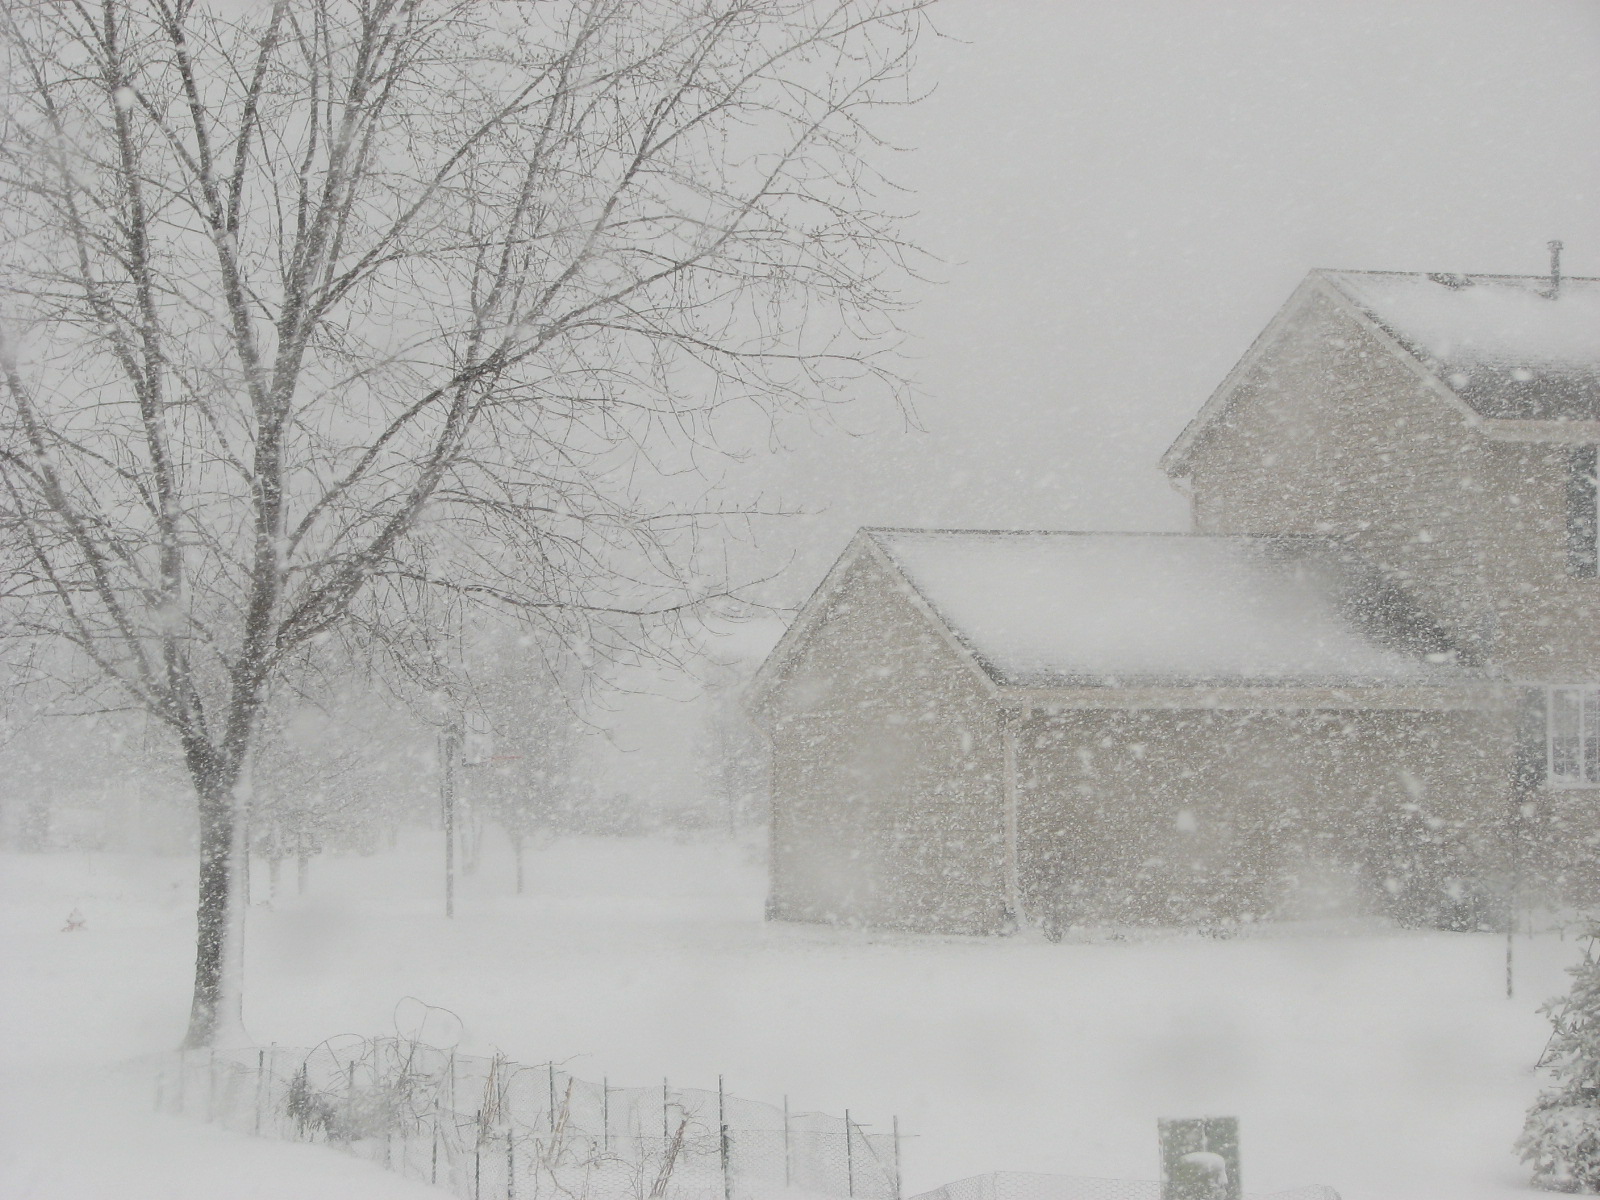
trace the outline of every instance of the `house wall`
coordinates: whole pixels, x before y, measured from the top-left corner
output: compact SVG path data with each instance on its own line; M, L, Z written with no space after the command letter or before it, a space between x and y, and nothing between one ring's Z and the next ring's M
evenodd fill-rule
M1513 679L1559 682L1600 681L1600 580L1569 576L1566 563L1568 447L1544 443L1484 441L1479 453L1482 502L1476 508L1485 583L1495 605L1496 636L1492 649L1494 659Z
M1503 504L1491 491L1482 437L1380 341L1326 297L1313 292L1292 323L1246 374L1225 413L1204 431L1190 455L1189 466L1196 528L1205 533L1296 533L1338 536L1386 572L1461 643L1482 647L1495 630L1494 610L1482 571L1484 509Z
M1004 905L1004 853L1001 772L1004 757L997 712L981 679L913 605L902 582L864 552L820 601L824 610L757 712L773 743L769 913L782 919L853 922L912 930L982 933L998 929Z
M1019 853L1025 912L1030 918L1073 924L1171 924L1380 912L1418 923L1469 923L1488 911L1489 878L1502 855L1501 820L1506 810L1509 732L1498 715L1470 712L1350 711L1244 711L1189 709L1034 712L1020 732Z
M1492 439L1430 388L1383 343L1326 297L1314 294L1297 317L1247 374L1224 415L1202 433L1189 462L1196 528L1205 533L1332 533L1392 575L1429 614L1516 681L1600 681L1600 580L1574 578L1567 573L1567 446Z

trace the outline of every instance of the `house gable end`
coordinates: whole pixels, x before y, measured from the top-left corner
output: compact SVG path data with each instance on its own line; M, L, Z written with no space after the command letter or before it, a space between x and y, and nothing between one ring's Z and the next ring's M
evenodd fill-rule
M750 710L759 717L770 721L787 712L804 711L814 703L818 685L802 679L838 619L850 617L860 606L875 607L885 623L905 642L908 638L920 648L932 665L963 676L986 695L993 695L995 682L974 654L965 646L865 530L858 534L804 606L776 648L760 668L751 690Z
M1160 459L1161 467L1176 482L1189 474L1192 457L1216 425L1224 421L1239 400L1296 340L1304 337L1306 321L1326 322L1334 312L1357 327L1373 344L1394 359L1426 390L1461 420L1476 427L1484 422L1438 375L1419 359L1392 333L1334 283L1327 272L1316 270L1307 276Z

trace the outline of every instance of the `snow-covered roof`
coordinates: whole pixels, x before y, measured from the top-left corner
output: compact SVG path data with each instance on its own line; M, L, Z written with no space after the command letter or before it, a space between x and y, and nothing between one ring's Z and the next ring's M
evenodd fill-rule
M1554 289L1550 277L1464 275L1347 271L1323 271L1318 273L1390 334L1480 415L1498 419L1600 420L1600 279L1564 277Z
M1153 683L1404 685L1463 683L1482 676L1462 666L1436 629L1357 556L1316 538L1117 533L878 530L863 531L884 551L924 601L999 682L1023 687Z

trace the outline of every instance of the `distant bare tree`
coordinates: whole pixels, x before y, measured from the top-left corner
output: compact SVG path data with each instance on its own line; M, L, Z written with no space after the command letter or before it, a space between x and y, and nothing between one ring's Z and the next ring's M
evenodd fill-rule
M525 891L525 851L529 840L552 831L574 788L573 773L586 722L573 705L574 684L562 680L540 655L518 646L476 666L468 680L472 702L487 734L486 753L473 763L464 784L470 801L504 828L514 853L517 894Z
M354 647L406 662L436 631L416 614L431 594L513 610L600 651L716 588L694 556L705 513L642 503L641 470L684 471L716 448L720 415L740 404L765 413L899 387L884 366L906 254L869 163L875 106L904 102L925 0L563 0L523 4L438 0L298 0L207 6L194 0L12 0L0 14L7 91L2 135L0 480L15 634L63 640L112 688L162 721L179 742L197 797L201 833L196 967L188 1046L238 1031L239 824L235 794L274 686L333 648Z
M282 863L291 857L296 861L297 893L306 892L310 862L336 835L374 844L376 832L373 798L376 757L388 748L372 739L353 736L355 730L332 728L316 709L288 714L268 708L253 751L245 819L250 849L268 863L270 899L277 899ZM317 735L304 737L295 726L317 725Z

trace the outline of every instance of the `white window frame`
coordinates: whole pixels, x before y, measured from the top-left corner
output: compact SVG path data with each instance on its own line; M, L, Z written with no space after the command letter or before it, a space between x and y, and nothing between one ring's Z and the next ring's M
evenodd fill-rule
M1586 684L1549 685L1546 690L1546 781L1549 786L1560 788L1600 788L1600 685Z

